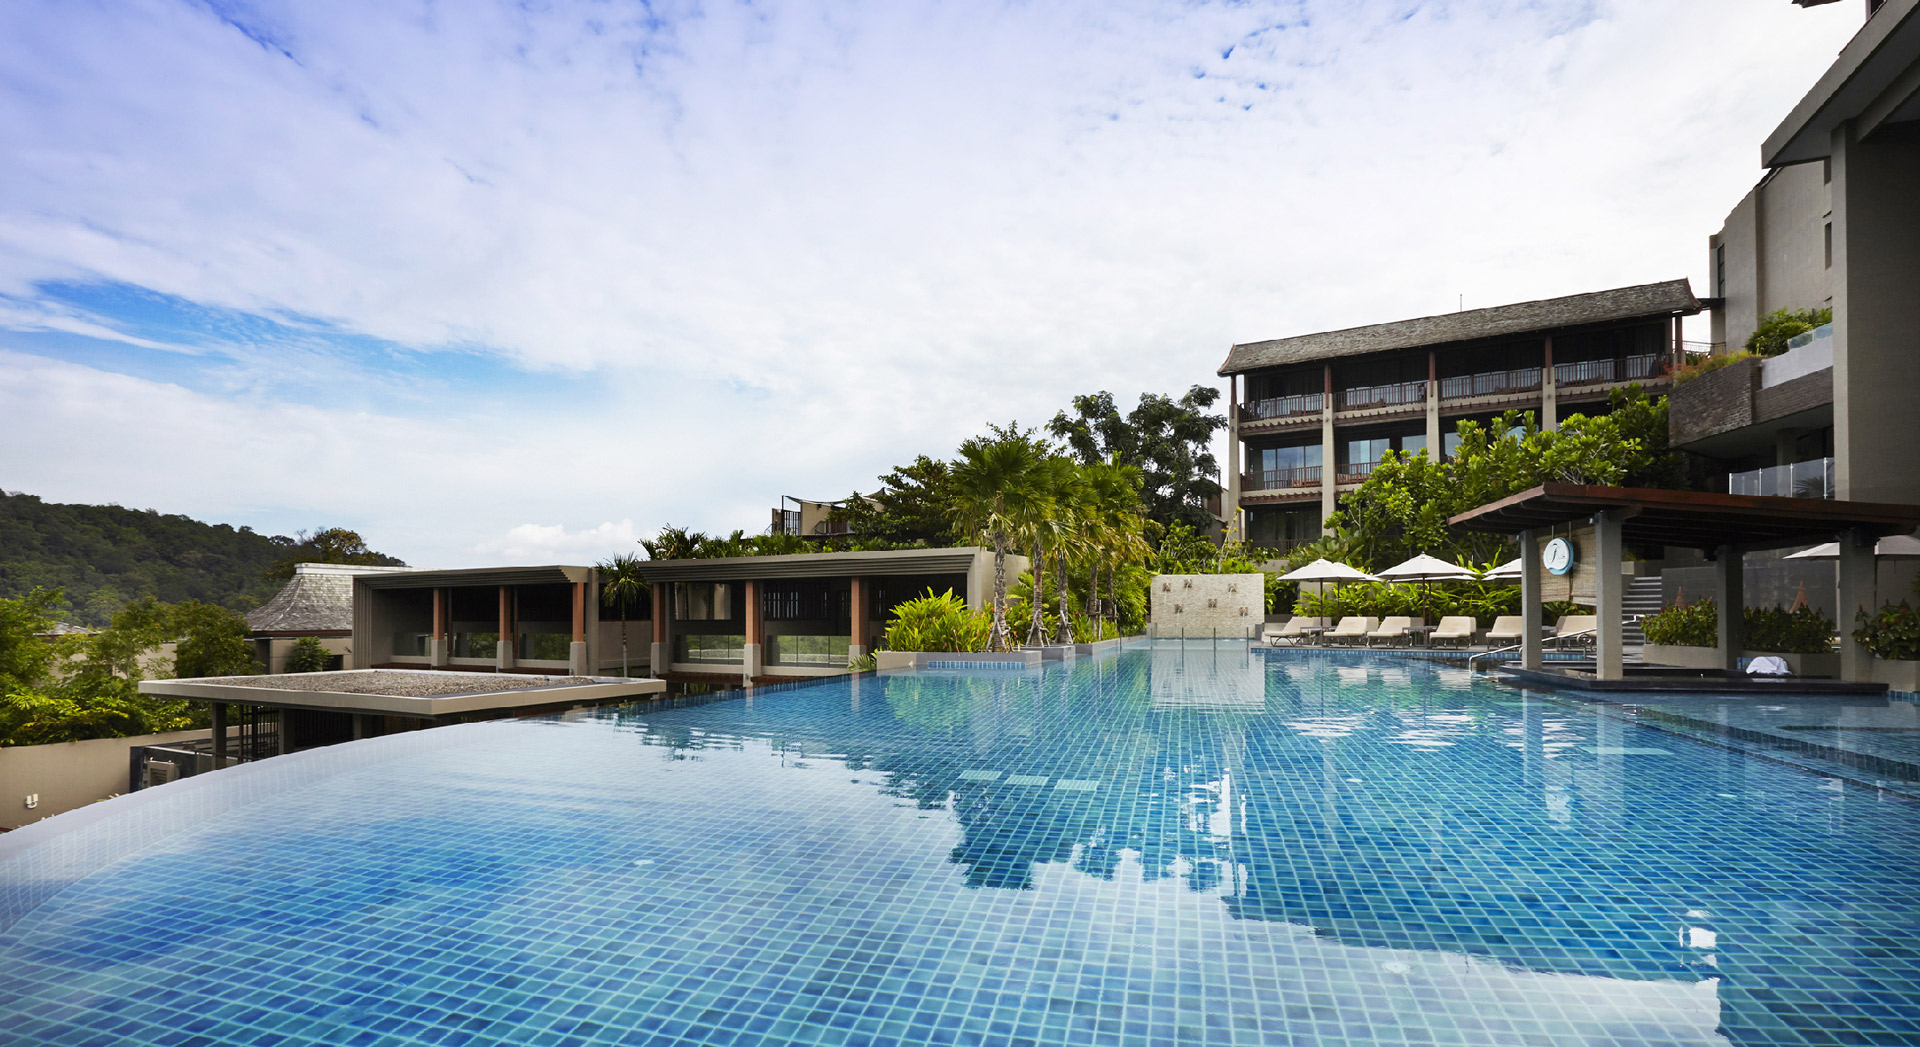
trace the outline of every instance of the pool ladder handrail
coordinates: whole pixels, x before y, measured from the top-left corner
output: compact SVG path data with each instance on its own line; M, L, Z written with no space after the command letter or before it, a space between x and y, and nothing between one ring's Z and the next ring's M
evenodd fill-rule
M1543 638L1542 642L1543 646L1550 643L1557 645L1559 641L1597 633L1597 627L1593 627ZM1521 649L1525 642L1474 654L1469 657L1467 667L1470 672L1474 671L1474 660L1481 657L1486 657Z

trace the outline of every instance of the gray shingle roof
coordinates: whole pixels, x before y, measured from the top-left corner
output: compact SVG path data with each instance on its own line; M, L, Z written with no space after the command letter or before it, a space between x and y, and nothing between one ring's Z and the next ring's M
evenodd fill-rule
M1251 370L1393 350L1528 334L1562 328L1647 317L1697 313L1702 306L1684 279L1589 293L1235 345L1217 372L1223 376Z
M295 565L295 573L278 594L268 602L245 615L252 633L299 633L350 632L352 628L352 596L354 575L362 573L399 570L305 563Z

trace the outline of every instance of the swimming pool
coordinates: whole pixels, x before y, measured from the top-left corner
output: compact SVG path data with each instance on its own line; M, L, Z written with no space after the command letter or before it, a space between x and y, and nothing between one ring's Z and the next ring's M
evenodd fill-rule
M185 780L0 837L0 1044L1161 1044L1792 1044L1920 1042L1920 805L1881 793L1394 655L1161 647L1033 669L842 678L746 698L577 712L561 719L474 724L338 746Z

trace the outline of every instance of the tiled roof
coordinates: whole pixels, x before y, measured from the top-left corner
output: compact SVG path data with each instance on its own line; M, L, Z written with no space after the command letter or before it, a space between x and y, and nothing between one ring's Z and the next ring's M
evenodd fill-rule
M1411 319L1366 326L1235 345L1218 371L1224 375L1265 368L1393 350L1520 335L1585 325L1647 317L1697 313L1702 308L1686 279L1671 281Z
M348 632L352 630L352 601L353 579L356 574L399 570L394 568L370 568L330 564L304 563L295 565L293 576L273 599L245 615L253 633L303 633Z

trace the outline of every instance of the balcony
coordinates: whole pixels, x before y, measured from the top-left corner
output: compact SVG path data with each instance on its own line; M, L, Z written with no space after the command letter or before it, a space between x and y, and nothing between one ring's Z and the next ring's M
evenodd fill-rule
M1539 391L1541 387L1543 367L1531 367L1512 370L1485 372L1442 379L1440 393L1442 401L1480 397L1514 395Z
M1280 420L1320 414L1323 408L1324 397L1323 393L1310 393L1257 400L1241 404L1239 408L1240 421L1259 421Z
M1262 491L1286 491L1304 488L1317 488L1321 485L1322 466L1311 466L1251 471L1243 476L1243 491L1249 492Z
M1557 386L1570 386L1643 381L1656 377L1660 369L1661 356L1657 354L1646 354L1626 357L1620 360L1606 359L1555 364L1554 377Z
M1356 387L1343 390L1339 393L1339 406L1346 410L1354 410L1425 404L1427 397L1428 383L1423 380L1415 381Z
M1829 499L1835 498L1834 461L1831 457L1786 465L1768 467L1729 475L1729 493L1737 495Z
M1359 463L1348 463L1340 467L1336 475L1336 483L1340 485L1357 485L1363 483L1380 462L1361 462Z

